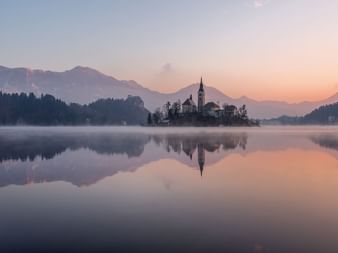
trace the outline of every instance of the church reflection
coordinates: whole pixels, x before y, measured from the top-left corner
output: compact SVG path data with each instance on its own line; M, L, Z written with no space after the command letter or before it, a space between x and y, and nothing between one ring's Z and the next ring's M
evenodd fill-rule
M201 177L203 174L204 167L205 161L205 151L203 143L199 143L201 144L198 144L198 161Z
M186 154L192 161L196 152L197 154L197 161L201 176L203 175L204 168L206 163L206 152L212 153L216 152L220 152L233 149L239 148L245 150L247 142L248 136L244 133L231 133L211 134L207 134L199 133L197 134L183 134L179 135L175 134L162 136L161 140L159 136L153 137L157 139L156 143L164 143L165 149L169 152L173 151L180 154L182 150L184 154Z
M193 167L197 168L202 176L208 161L208 153L215 153L218 160L225 156L225 151L238 148L245 149L247 141L247 135L242 133L230 134L219 133L215 134L161 134L127 133L122 134L102 133L98 134L94 133L65 133L43 134L37 133L33 134L9 136L0 135L0 186L14 185L22 185L33 183L60 181L66 181L78 186L91 185L102 179L123 171L135 171L144 164L166 158L174 159Z

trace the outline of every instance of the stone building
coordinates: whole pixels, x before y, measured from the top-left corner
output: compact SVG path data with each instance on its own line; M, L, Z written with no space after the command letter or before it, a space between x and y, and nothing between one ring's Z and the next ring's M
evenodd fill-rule
M196 112L196 105L192 98L192 95L189 95L191 96L187 99L185 101L182 105L182 112L185 113L192 113Z

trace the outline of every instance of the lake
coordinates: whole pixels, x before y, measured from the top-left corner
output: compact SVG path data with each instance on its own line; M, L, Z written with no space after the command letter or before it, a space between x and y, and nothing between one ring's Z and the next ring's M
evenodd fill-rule
M272 127L250 128L185 128L91 127L1 127L0 132L0 252L37 251L58 251L161 252L320 252L338 252L338 127Z

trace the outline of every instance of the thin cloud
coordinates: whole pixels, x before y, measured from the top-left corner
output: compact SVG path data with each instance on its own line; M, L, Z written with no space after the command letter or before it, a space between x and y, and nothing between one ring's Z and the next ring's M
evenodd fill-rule
M178 66L175 65L175 63L169 62L164 62L163 65L160 65L157 71L150 77L149 82L153 87L157 87L161 86L161 91L164 92L173 92L177 90L183 86L189 84L189 83L191 79L186 70L182 69Z
M159 68L159 69L157 73L155 73L155 74L151 82L151 83L155 83L160 84L163 86L172 86L176 81L179 75L178 76L177 70L173 64L169 62L165 63Z
M254 0L253 4L255 8L260 8L268 4L269 2L270 4L270 0Z
M162 69L162 73L169 73L174 72L174 69L171 63L167 63L163 65L161 71Z

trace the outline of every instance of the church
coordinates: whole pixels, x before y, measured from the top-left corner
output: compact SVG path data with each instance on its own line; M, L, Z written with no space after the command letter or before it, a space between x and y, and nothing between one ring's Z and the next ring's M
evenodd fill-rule
M217 103L212 101L206 102L206 90L202 78L201 79L199 84L192 86L198 88L197 93L197 101L195 102L192 95L191 95L181 104L180 100L171 104L169 101L162 106L162 112L160 108L153 114L148 114L148 124L164 126L228 126L232 125L241 126L254 126L258 125L257 121L252 121L248 118L246 106L244 105L238 108L234 105L224 103L221 108L218 101Z
M209 102L205 104L205 93L204 86L202 78L201 77L200 84L197 94L198 101L197 102L197 107L196 105L192 98L191 94L190 97L186 99L182 105L182 112L183 114L196 113L207 116L212 116L217 117L221 114L221 109L219 105L213 102Z

